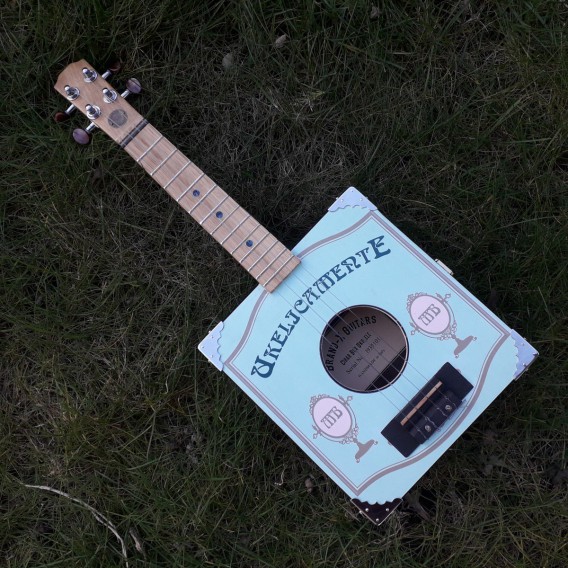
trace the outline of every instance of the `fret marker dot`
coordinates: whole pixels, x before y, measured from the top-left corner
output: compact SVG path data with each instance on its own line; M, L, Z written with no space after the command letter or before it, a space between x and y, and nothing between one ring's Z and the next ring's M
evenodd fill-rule
M251 240L247 240L246 242L246 246L250 248L251 247L253 246L253 241Z
M198 196L200 195L200 191L196 189L197 190L193 190L193 196L197 197Z
M216 216L219 220L220 219L223 217L223 213L221 211L217 211Z

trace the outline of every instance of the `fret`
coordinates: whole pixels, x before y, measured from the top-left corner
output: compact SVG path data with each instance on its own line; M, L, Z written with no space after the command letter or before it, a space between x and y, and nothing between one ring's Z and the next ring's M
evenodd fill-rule
M205 221L209 217L217 210L221 207L221 206L229 197L227 194L216 207L212 208L212 209L199 223L201 226Z
M230 250L230 254L234 254L238 248L248 240L254 233L257 229L261 227L261 226L258 222L256 226L256 227L246 236L240 242L231 252ZM250 252L249 250L249 253L253 251L252 247ZM238 261L242 263L242 259Z
M260 244L269 236L271 236L270 233L259 224L257 224L257 227L241 242L240 246L246 241L260 228L264 229L266 233L248 252L238 261L242 264L247 257L254 252L256 254L258 254Z
M248 220L252 216L248 213L243 220L222 240L220 242L221 245L225 245L224 244L240 227L244 222ZM230 254L233 254L234 251L230 251Z
M268 269L272 267L272 266L280 257L285 251L286 253L286 248L279 253L277 257L272 260L257 276L256 274L256 278L260 278Z
M138 157L135 161L138 163L154 148L163 137L163 135L160 135L158 139L153 143L142 153L140 157Z
M149 172L152 177L178 150L175 147L174 149L161 163L150 172Z
M120 147L124 149L141 131L144 127L148 125L148 120L144 119L136 125L124 138L119 144Z
M217 186L216 182L198 201L187 213L192 214L195 209L201 205L206 198Z
M286 266L289 262L296 258L291 252L286 260L279 269L275 271L273 275L266 281L264 282L263 286L267 286ZM283 251L286 252L290 252L288 251ZM257 276L260 277L260 275Z
M231 216L236 210L240 208L240 207L237 203L236 206L225 218L222 222L218 224L218 225L210 234L213 236L216 231L221 227L225 225L224 224ZM221 240L219 242L222 244Z
M160 185L268 291L272 292L295 267L300 262L297 258L240 206L198 167L178 150L151 125L147 125L129 143L125 149Z
M279 242L275 239L273 243L271 244L267 250L262 253L252 265L248 267L249 271L253 269L256 265L259 262L264 259L265 255L269 253L274 247L274 246ZM250 251L241 260L241 263L250 253ZM265 240L263 239L270 234L267 231L267 235L261 240ZM259 242L257 246L261 243Z
M179 203L184 196L189 192L192 187L202 179L205 175L206 174L202 172L200 176L193 181L184 191L176 200Z
M176 180L181 173L193 162L189 161L163 186L164 189L168 189L167 188L172 182Z
M221 188L132 107L121 97L117 97L113 104L101 109L99 120L93 118L93 123L109 135L137 163L218 242L270 293L287 277L300 261L246 211L232 200ZM72 74L77 72L81 85L81 101L96 101L103 90L112 88L101 75L95 83L83 83L81 69L88 63L81 61L73 64ZM67 81L61 74L56 87L61 94L65 94ZM281 250L288 251L286 256ZM276 268L284 263L283 268ZM269 283L263 284L266 279Z

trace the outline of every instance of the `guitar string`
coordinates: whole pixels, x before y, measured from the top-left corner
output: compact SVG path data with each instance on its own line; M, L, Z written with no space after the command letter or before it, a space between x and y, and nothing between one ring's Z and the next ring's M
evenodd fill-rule
M380 391L385 399L397 410L397 413L401 413L403 409L398 406L386 392L387 387L392 387L394 391L396 391L407 404L412 400L408 399L397 387L395 383L397 382L398 378L403 377L418 391L420 390L408 374L401 373L397 379ZM366 359L364 355L361 355L361 359L372 368L380 375L378 370L370 361ZM327 322L312 305L312 310L315 315L321 319L327 328ZM288 285L286 278L281 284L284 284L294 295L298 295L298 293ZM306 320L316 332L320 335L320 330L304 315ZM415 412L414 414L419 414L426 418L426 416L423 411L413 405ZM323 303L335 314L337 315L337 311L324 301ZM295 276L304 287L307 284L296 274ZM413 369L421 376L426 379L411 363L409 367ZM382 340L394 351L397 351L385 341L382 337L377 334L378 337ZM417 426L411 416L408 420L412 425ZM445 412L433 401L437 408L446 416ZM388 361L378 350L376 354ZM323 339L327 341L331 346L331 342L323 334ZM287 304L289 302L281 293L280 295ZM313 275L303 266L306 272L313 278ZM333 294L337 301L341 304L343 303ZM348 311L352 311L349 307ZM344 320L343 321L347 324L348 323ZM363 391L361 394L365 394Z
M388 402L394 407L398 414L402 412L402 408L395 402L391 398L386 391L386 388L392 387L397 391L404 401L409 402L409 399L406 398L395 385L396 379L394 382L379 391L387 402ZM321 334L320 330L309 318L302 314L307 322L316 332L319 336ZM363 361L368 364L379 374L380 374L376 367L362 356ZM280 286L284 284L293 294L297 293L289 286L288 286L285 279L280 285ZM327 328L327 323L323 317L314 310L313 309L314 314L320 318L325 323ZM322 338L330 344L328 345L332 345L331 341L322 335ZM280 293L280 297L287 303L289 301ZM416 427L416 424L410 417L409 422ZM362 394L366 394L365 392L359 391L354 391ZM340 387L347 388L340 384L339 384ZM402 373L399 377L404 376ZM276 290L273 294L277 293ZM420 412L419 408L417 412Z
M384 390L390 386L394 388L404 400L408 403L410 403L410 399L405 398L405 397L396 386L395 384L398 380L398 378L403 377L415 388L417 388L417 386L409 375L401 372L400 375L391 383L384 387L381 391ZM325 319L311 306L315 315L323 321L325 325L323 334L321 336L324 340L328 342L330 346L332 345L331 341L327 338L326 333L327 329L331 327ZM379 377L384 370L380 371L376 368L374 364L367 360L364 356L360 354L361 359L378 374ZM333 292L330 295L334 297L345 309L344 311L350 312L357 317L352 308L342 303ZM410 363L410 359L406 358L406 364L415 371L423 378L427 381L426 377ZM383 396L394 406L397 411L401 412L402 410L388 397L386 392L383 392ZM382 337L378 334L375 334L383 343L393 351L397 351ZM375 349L375 354L389 362L389 360L377 349ZM188 163L183 166L181 171L177 172L174 178L178 176L190 162L184 155ZM305 315L304 317L319 335L320 331L311 323ZM350 325L337 312L336 315L341 321L347 325ZM160 167L171 157L171 153L165 160L161 160ZM323 302L328 308L333 310L329 304L324 299ZM306 285L296 273L296 276L302 285ZM311 278L315 278L314 277L304 266L304 268ZM433 401L436 407L445 415L445 414L437 404ZM297 293L287 285L288 289L292 291L293 295ZM200 177L206 176L203 171ZM420 412L420 409L415 408L416 412ZM202 202L201 198L198 203ZM280 296L285 300L284 296ZM408 343L406 340L406 344L408 347Z
M403 372L391 383L377 392L382 392L384 398L394 406L398 413L402 413L403 409L398 407L396 403L388 396L386 389L392 387L401 397L407 404L411 403L411 399L409 399L397 388L396 383L400 377L404 378L418 391L421 389L414 382L411 377ZM380 375L378 369L361 354L361 359ZM322 302L340 319L347 325L349 325L344 319L337 315L336 310L324 301ZM329 323L313 308L313 313L325 323L324 333ZM352 309L347 306L333 294L331 295L345 308L356 316ZM407 360L407 364L423 378L428 382L428 379ZM418 413L426 418L426 414L414 405L412 406L415 411L414 415ZM294 295L299 294L287 284L287 278L282 282ZM391 350L396 351L386 340L378 334L376 334ZM306 317L306 320L319 335L321 331L310 321ZM432 402L445 417L446 413L433 400ZM374 351L378 356L384 358L388 363L388 359L377 350ZM296 274L296 277L304 287L307 284ZM322 333L322 338L332 345L330 341ZM415 426L417 425L410 417L408 421ZM312 279L313 275L303 266ZM281 294L282 299L286 302L289 301ZM359 391L362 395L367 393Z
M399 390L395 384L397 380L401 377L405 378L416 390L417 392L424 387L419 387L411 376L407 373L403 372L392 382L379 390L383 390L391 386L396 391L407 404L410 403L411 399L409 399ZM377 373L377 378L379 377L386 367L379 371L376 366L363 355L360 354L361 360L364 362ZM324 322L325 326L322 338L332 347L332 343L325 334L328 327L327 323L316 310L312 308L313 313ZM406 357L406 365L424 379L427 384L428 380ZM377 347L373 346L374 354L384 359L388 363L393 363L388 358L379 351ZM397 406L386 393L382 395L394 406L398 413L402 412L402 409ZM398 351L391 346L381 335L377 334L375 335L388 347L394 352ZM431 403L445 416L447 416L445 411L437 404L434 398ZM253 230L253 234L260 226L266 234L262 239L271 234L266 229L257 223L257 227ZM351 308L343 303L343 307L349 312L356 316ZM340 320L347 325L349 325L345 319L338 315L337 316ZM334 297L341 305L342 303L333 292L330 295ZM320 333L317 327L314 326L313 323L309 322L316 332ZM418 413L426 416L423 412L415 408L415 414ZM296 275L302 285L307 286L305 282ZM331 307L324 299L323 302L327 307L331 309ZM305 269L312 279L315 277L306 269ZM289 288L293 294L297 294L293 289ZM443 397L449 402L446 396L442 393ZM406 345L408 346L408 341L406 341ZM286 301L283 295L282 298ZM413 423L411 419L408 420Z
M343 311L347 311L352 313L356 318L357 316L353 310L353 306L348 306L337 297L335 293L332 290L329 295L333 296L337 302L345 308ZM409 358L407 356L406 360L407 364L405 365L412 369L426 381L426 384L429 380L424 374L411 363ZM388 342L385 338L378 334L376 334L383 343L393 351L397 350L391 345ZM405 377L412 385L420 390L416 384L411 377L407 376ZM314 278L313 274L304 266L305 272L312 278ZM349 325L347 321L344 319L337 313L336 316L347 325ZM442 395L446 400L449 404L451 402L446 395L442 391ZM407 339L406 333L397 319L396 321L402 330ZM333 308L323 300L323 302L327 307L333 311ZM445 415L445 412L433 401L437 408ZM303 286L305 283L298 276L298 280L300 280ZM379 350L375 352L380 356L382 356ZM406 340L406 344L409 348L408 340ZM404 373L402 373L398 376L404 376ZM331 288L331 287L326 290L327 293ZM387 358L383 356L387 362ZM399 379L397 378L394 382ZM328 325L326 325L327 330ZM386 388L391 385L388 385Z
M352 307L345 304L331 291L329 295L334 297L337 302L347 311L352 313L356 318L357 316L353 311ZM418 369L413 365L407 357L405 366L407 366L412 369L423 379L424 379L427 383L429 379ZM308 303L314 312L326 325L324 329L324 335L329 326L327 321L319 314L317 312L309 302ZM343 318L339 316L331 306L324 300L322 300L322 303L332 310L341 321L347 325L349 325L347 321ZM384 344L392 350L395 352L399 351L387 342L385 338L378 334L375 335L382 340ZM402 372L400 376L405 377L413 386L419 390L418 386L410 376L406 376ZM305 282L296 273L296 278L302 285L307 287L309 290L312 286L307 286ZM266 235L270 235L268 230L257 223L257 227L252 231L251 235L260 227L265 231ZM305 264L301 264L307 274L312 278L316 280L312 273L306 268ZM387 357L383 355L375 347L375 352L378 356L383 358L388 362ZM298 296L301 298L302 294L297 292L288 286L288 287L293 294ZM380 375L380 373L368 360L362 359L367 363ZM324 337L328 342L331 346L331 341L324 336ZM286 279L282 282L286 284ZM320 293L320 298L324 295ZM325 291L327 292L330 290L329 288ZM261 243L257 243L257 247ZM264 251L263 255L268 251ZM438 407L441 412L443 410ZM284 248L281 242L280 245ZM402 330L402 325L399 324ZM407 346L409 341L406 341ZM387 385L385 388L391 385ZM397 378L394 382L399 379ZM263 239L266 237L262 237ZM448 401L447 397L445 397ZM408 399L406 399L408 403Z
M333 296L338 303L343 306L344 310L352 313L356 318L357 316L353 311L353 306L348 306L337 297L333 291L330 291L332 287L331 286L324 291L330 296ZM302 266L308 275L315 280L314 284L307 286L305 281L301 280L298 274L296 274L297 278L304 287L305 285L309 289L318 281L314 276L306 267L304 263L302 263ZM407 366L411 368L427 382L429 379L418 369L413 365L407 357ZM383 342L383 343L393 351L397 352L397 349L390 345L386 339L378 334L376 334ZM336 316L340 320L347 325L349 325L347 321L341 317L336 312ZM322 303L326 305L329 308L335 313L335 311L326 301L322 299ZM410 377L406 377L416 388L417 386ZM301 299L302 295L289 288L293 293L298 295ZM403 331L406 336L401 324L399 324L397 320L395 320ZM323 295L318 287L318 291L320 291L320 299ZM316 311L316 315L318 315L323 322L323 319ZM382 356L380 352L376 351L379 356ZM269 234L270 234L265 228L263 229ZM446 395L444 398L449 401ZM326 325L326 329L331 326ZM407 347L408 345L408 341L406 341ZM387 358L383 356L384 359L387 360ZM285 247L280 243L283 248ZM374 366L373 369L377 370ZM287 281L285 279L283 282ZM325 322L326 324L329 322Z

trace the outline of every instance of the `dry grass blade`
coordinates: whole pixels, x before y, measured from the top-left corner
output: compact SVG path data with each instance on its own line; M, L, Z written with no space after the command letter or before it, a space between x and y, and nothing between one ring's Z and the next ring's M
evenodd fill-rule
M35 489L49 492L63 497L73 502L78 504L92 513L95 519L113 533L116 538L120 543L122 555L125 561L126 568L129 568L127 549L123 538L119 534L115 526L110 519L82 500L72 496L65 492L48 486L38 485L22 484L27 488ZM137 550L139 546L139 540L135 539Z
M66 508L50 494L39 509L28 488L12 480L45 480L76 495L96 495L96 506L119 520L130 565L174 568L299 566L349 568L356 566L499 566L568 566L565 528L567 367L568 85L567 2L492 2L285 0L86 2L0 2L0 66L2 70L0 203L0 565L15 568L46 566L107 568L119 562L111 522L81 502ZM58 73L70 62L85 58L102 71L115 49L127 57L113 83L119 89L131 75L139 78L145 91L130 103L280 240L291 248L315 225L340 193L353 184L417 244L452 268L459 282L483 301L489 297L498 315L541 352L530 372L508 388L417 485L410 502L377 531L353 515L344 494L257 407L198 353L196 344L254 288L252 279L117 147L99 131L86 149L72 145L71 130L86 124L78 117L56 125L50 115L68 105L52 88ZM84 510L96 515L97 522L77 523ZM136 526L143 540L121 527Z

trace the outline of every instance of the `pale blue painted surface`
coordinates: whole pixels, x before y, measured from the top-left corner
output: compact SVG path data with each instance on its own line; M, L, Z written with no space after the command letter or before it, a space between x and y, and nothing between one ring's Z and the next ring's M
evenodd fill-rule
M282 428L287 432L314 461L352 497L373 503L382 503L403 496L506 386L515 378L518 360L516 342L509 335L511 330L376 211L371 214L368 208L356 206L333 207L293 250L300 255L309 247L352 226L369 214L373 216L353 232L318 248L303 257L300 266L270 295L258 286L216 331L214 351L224 366L223 370ZM403 327L409 341L409 362L402 376L392 386L375 393L354 393L343 388L329 377L322 364L319 353L320 336L327 322L346 306L374 305L392 314ZM381 436L381 431L406 403L447 362L451 362L475 387L460 408L433 437L406 459ZM306 311L287 337L270 376L250 375L257 356L262 356L278 324L287 321L284 316L302 294L317 278L347 257L369 245L368 241L384 234L382 251L390 249L389 254L370 261L339 280ZM371 439L378 441L359 461L355 460L356 444L340 444L320 436L314 439L313 419L309 411L310 397L321 395L352 397L350 405L359 426L358 440L363 443ZM451 339L443 341L413 332L406 306L408 296L419 292L452 296L448 300L455 317L458 337L474 336L478 337L455 359L453 351L457 343ZM488 354L504 339L488 368L484 385L480 387L480 376ZM235 352L259 298L262 302L239 352ZM207 339L199 346L202 351L212 353ZM346 193L352 201L355 189L350 188ZM385 469L396 467L391 473L384 474ZM446 435L453 428L452 436Z

